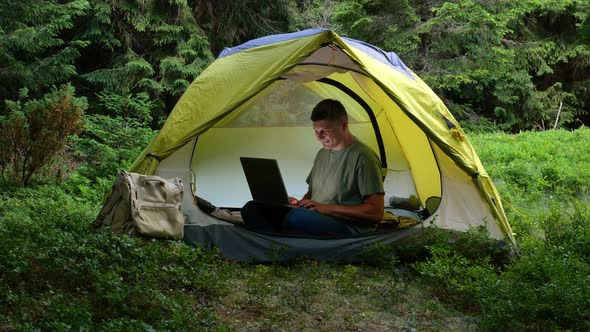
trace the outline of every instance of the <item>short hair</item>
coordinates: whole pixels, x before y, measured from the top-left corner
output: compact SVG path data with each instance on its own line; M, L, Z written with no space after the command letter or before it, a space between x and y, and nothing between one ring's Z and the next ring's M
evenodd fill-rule
M314 108L311 115L311 120L314 122L324 120L334 121L339 122L343 122L349 119L346 111L342 103L336 100L332 99L326 99L319 102Z

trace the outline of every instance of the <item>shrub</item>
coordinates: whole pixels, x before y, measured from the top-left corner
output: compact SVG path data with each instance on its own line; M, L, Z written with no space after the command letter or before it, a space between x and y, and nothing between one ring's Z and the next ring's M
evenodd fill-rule
M590 138L590 129L582 128L575 131L556 130L541 132L526 132L516 135L501 133L472 135L470 138L484 165L498 186L501 194L525 194L526 200L537 205L537 200L549 195L563 197L580 196L588 193L590 189L590 146L587 142Z
M100 92L97 96L102 106L110 113L115 113L111 115L120 116L125 119L132 118L136 119L141 124L149 123L152 119L151 112L157 107L155 102L150 100L149 95L145 93L122 95L111 93Z
M509 254L509 247L502 242L489 238L484 227L472 229L461 235L453 242L450 234L444 237L442 232L426 247L430 256L423 262L418 262L413 264L422 277L429 281L433 285L432 290L436 295L446 301L470 310L475 310L479 308L479 300L482 296L481 291L481 284L494 283L497 272L508 262Z
M63 190L54 185L31 188L9 188L11 193L0 191L0 250L0 307L1 329L14 330L181 330L205 329L218 323L203 301L209 296L226 291L223 274L228 273L216 255L175 242L148 241L116 235L110 232L91 232L88 224L98 211L95 203L68 196Z
M38 100L34 99L26 101L7 101L9 113L0 119L0 165L1 177L5 180L12 180L20 185L27 186L32 182L33 176L43 168L48 168L63 156L70 136L82 132L82 115L87 106L86 98L78 98L74 96L74 88L68 84L55 89ZM24 88L21 92L21 99L25 99L28 91ZM60 175L61 171L58 167L50 175Z
M483 117L477 117L474 119L469 119L463 120L459 119L459 123L464 130L466 132L470 135L475 134L494 133L499 131L502 129L495 123L490 120ZM457 114L454 111L453 114Z
M80 164L79 173L93 182L100 178L113 179L117 171L121 169L127 169L153 137L154 131L150 129L149 124L152 119L150 115L151 110L155 107L146 94L130 95L123 96L110 93L102 93L98 95L100 103L111 116L94 114L85 116L84 134L74 140L74 145Z
M590 294L590 284L588 277L590 270L590 265L587 260L574 253L565 251L562 247L542 246L526 252L505 271L495 279L493 283L480 283L481 294L478 300L482 307L482 319L481 324L484 329L493 331L508 330L588 330L590 326L590 305L588 301Z
M78 172L92 181L96 181L97 178L106 178L112 180L119 169L127 169L153 137L154 133L147 125L143 124L132 118L114 117L99 115L87 115L85 119L84 134L74 139L73 143L80 165Z
M554 205L544 217L537 220L543 231L543 237L529 237L521 243L520 255L512 260L503 259L506 247L493 245L494 241L482 236L482 230L471 230L454 243L439 241L428 247L431 257L424 262L414 264L422 277L426 278L437 296L449 303L481 313L481 327L485 330L589 330L590 323L590 278L590 207L580 203L571 205Z
M586 199L590 189L590 166L590 130L586 127L574 131L558 130L539 132L525 132L515 135L500 133L471 135L470 138L486 169L494 181L503 199L507 215L513 230L521 241L525 241L528 236L536 236L542 231L538 218L542 220L548 212L552 201L569 201L573 199Z

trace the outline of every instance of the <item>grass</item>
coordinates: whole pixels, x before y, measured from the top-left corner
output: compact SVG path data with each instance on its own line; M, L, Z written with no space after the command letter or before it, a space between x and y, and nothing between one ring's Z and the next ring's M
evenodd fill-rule
M493 133L474 135L470 139L482 162L494 181L504 201L505 209L513 230L522 241L526 241L531 236L535 237L542 233L538 220L548 213L552 205L577 201L590 202L590 133L590 129L582 128L575 131L560 130L541 132L527 132L516 135L501 133Z
M78 174L62 185L39 186L33 189L3 186L0 193L0 331L67 330L128 331L163 330L186 331L332 331L337 330L392 331L561 330L590 330L590 212L588 196L590 181L590 129L573 130L511 135L496 132L469 136L502 196L510 204L506 209L520 247L520 256L510 258L479 230L473 230L451 245L442 237L436 237L425 249L426 255L419 255L412 260L389 257L359 265L347 265L302 259L286 264L237 263L224 260L216 252L193 249L179 242L144 240L95 231L89 226L98 211L100 195L108 189L109 180L90 181Z
M411 273L367 266L358 266L330 264L306 260L302 260L288 265L263 265L241 266L241 277L230 281L236 290L222 298L214 305L219 316L223 318L232 330L283 330L294 331L309 330L317 331L352 330L357 329L367 331L400 330L440 330L450 326L457 330L468 330L474 328L474 319L468 315L462 314L447 308L439 301L433 298L414 281Z

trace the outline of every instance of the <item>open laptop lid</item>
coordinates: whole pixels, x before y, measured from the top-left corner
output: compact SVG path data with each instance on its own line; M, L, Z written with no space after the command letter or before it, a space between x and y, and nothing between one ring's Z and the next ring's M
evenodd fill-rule
M243 168L252 196L254 202L272 205L289 205L288 195L278 165L277 160L273 159L269 159L248 157L239 157Z

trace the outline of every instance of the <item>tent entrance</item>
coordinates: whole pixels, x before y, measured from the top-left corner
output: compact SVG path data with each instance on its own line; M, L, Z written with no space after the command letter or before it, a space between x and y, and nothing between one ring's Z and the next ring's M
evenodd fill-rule
M195 174L198 194L217 206L236 208L243 206L251 197L239 160L243 156L277 159L288 191L291 196L301 197L308 191L305 181L317 152L321 147L314 135L310 119L311 110L320 101L326 98L333 98L341 100L349 112L351 132L383 157L382 162L387 161L385 184L387 197L408 197L417 193L409 163L395 135L391 131L386 115L378 105L370 106L370 102L365 101L366 107L370 107L369 112L352 97L336 86L319 82L300 83L289 80L279 80L245 103L199 137L194 148L191 168ZM381 145L377 136L383 132Z

